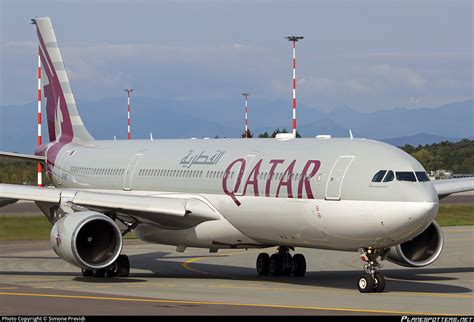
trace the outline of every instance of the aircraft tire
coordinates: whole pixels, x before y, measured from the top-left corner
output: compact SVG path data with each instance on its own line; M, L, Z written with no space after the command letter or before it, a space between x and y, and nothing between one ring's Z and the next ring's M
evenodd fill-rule
M260 253L257 258L256 262L256 266L257 272L259 276L268 276L270 272L270 256L266 253Z
M357 286L360 292L363 293L369 293L374 291L375 285L375 279L370 274L366 273L362 273L359 278L358 281Z
M300 254L295 254L293 257L293 275L296 277L302 277L305 275L306 271L306 261L304 255Z
M99 277L100 278L105 277L106 273L106 269L104 267L103 269L99 269L93 270L93 275L91 276L95 277Z
M375 283L374 292L383 292L385 288L385 279L382 273L379 272L375 272L374 276L375 280Z
M129 276L130 268L130 264L129 259L127 255L119 255L119 256L116 261L119 267L118 272L116 276L119 277L127 277Z
M271 255L270 260L270 266L269 264L270 271L270 275L273 276L280 276L283 272L283 261L281 256L278 253L276 254Z

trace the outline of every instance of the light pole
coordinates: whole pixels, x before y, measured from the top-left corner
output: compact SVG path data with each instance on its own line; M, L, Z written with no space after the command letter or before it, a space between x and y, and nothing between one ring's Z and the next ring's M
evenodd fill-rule
M130 102L130 97L133 90L132 88L127 88L123 90L126 92L127 92L128 112L128 140L132 139L131 138L131 124L130 115L131 111Z
M38 47L38 59L37 82L38 87L37 98L37 142L38 146L42 146L42 105L41 100L42 96L41 89L41 50L39 45ZM38 162L37 171L37 186L42 187L42 166L41 162Z
M284 37L289 41L292 42L293 48L293 125L292 123L294 137L296 138L296 42L304 38L305 37L299 36L286 36L288 37Z
M248 98L250 95L250 93L242 93L245 99L245 138L248 139Z

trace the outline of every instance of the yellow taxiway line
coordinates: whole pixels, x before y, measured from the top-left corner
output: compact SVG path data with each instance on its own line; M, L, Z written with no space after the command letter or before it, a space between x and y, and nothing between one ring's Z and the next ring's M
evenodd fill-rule
M451 314L428 312L409 312L401 311L383 310L361 309L349 308L327 307L301 306L286 305L264 304L243 303L223 302L198 301L180 300L149 299L145 298L110 297L102 296L90 296L68 295L29 293L0 292L0 295L11 296L36 297L69 299L82 299L87 300L110 301L135 302L144 303L168 303L194 305L214 305L240 307L272 308L285 309L295 309L319 311L328 311L351 312L366 313L385 314L408 315L461 315L459 314Z

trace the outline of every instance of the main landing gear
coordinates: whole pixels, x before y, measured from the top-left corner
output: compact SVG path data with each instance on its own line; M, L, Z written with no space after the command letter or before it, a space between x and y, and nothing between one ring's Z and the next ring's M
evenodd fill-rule
M360 275L357 285L360 292L362 293L379 292L383 292L385 288L385 279L382 273L375 271L381 267L380 261L386 257L388 253L386 249L382 249L360 248L359 251L361 260L365 262L364 267L365 272Z
M262 253L257 257L256 266L258 275L263 276L282 276L289 276L293 274L294 276L301 277L305 275L306 269L306 264L305 257L301 254L295 254L293 257L290 253L290 248L285 246L280 246L277 253L271 255L271 256L266 253Z
M112 264L105 268L92 270L90 269L82 269L82 275L85 277L128 277L130 270L130 263L127 255L120 255Z

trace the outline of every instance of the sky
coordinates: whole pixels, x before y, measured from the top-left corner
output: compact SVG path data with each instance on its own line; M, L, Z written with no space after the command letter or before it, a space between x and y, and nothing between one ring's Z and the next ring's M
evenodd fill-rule
M291 100L291 45L284 37L292 34L306 37L297 46L297 99L306 105L325 110L345 105L366 112L399 107L436 107L447 103L471 99L473 95L473 1L422 1L418 0L376 1L203 1L199 0L163 1L42 1L0 0L0 105L24 104L35 100L36 90L37 38L29 18L45 16L51 17L77 102L124 96L123 87L132 86L136 95L182 101L218 101L240 96L242 92L252 92L252 98L262 101Z

